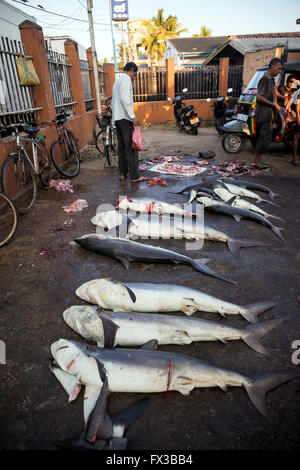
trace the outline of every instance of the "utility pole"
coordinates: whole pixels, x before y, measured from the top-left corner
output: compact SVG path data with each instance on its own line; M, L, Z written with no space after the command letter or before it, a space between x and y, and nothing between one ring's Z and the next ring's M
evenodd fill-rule
M89 23L90 36L92 53L93 66L94 74L96 97L97 108L98 116L101 117L101 107L100 92L99 81L98 70L97 57L95 45L94 31L93 22L92 11L93 5L92 0L87 0L87 8Z
M125 39L124 28L124 22L122 22L122 44L123 54L123 58L124 66L127 62L126 45Z
M109 1L110 13L111 32L112 38L113 49L114 61L115 72L118 72L117 64L116 53L115 41L113 31L112 14L111 0L107 0Z

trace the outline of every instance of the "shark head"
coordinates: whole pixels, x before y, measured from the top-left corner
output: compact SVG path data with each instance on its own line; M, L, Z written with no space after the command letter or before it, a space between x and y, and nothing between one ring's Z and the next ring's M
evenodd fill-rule
M72 340L60 339L51 345L51 353L55 361L60 368L65 371L72 375L78 375L80 369L79 364L82 360L87 358L86 354L88 350L88 346L82 343L79 343Z
M65 321L70 327L84 338L90 340L96 337L100 339L103 338L103 329L102 322L97 313L99 307L95 306L91 306L82 305L78 306L73 306L69 308L63 312L63 317Z

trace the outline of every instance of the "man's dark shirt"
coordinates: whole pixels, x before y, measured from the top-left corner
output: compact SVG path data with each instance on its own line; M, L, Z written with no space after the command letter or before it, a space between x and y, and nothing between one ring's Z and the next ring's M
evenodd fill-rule
M261 95L269 101L273 103L274 92L275 88L275 83L274 78L270 77L265 73L258 83L257 94ZM256 123L267 122L271 122L273 119L273 108L270 106L262 103L257 100L256 105Z

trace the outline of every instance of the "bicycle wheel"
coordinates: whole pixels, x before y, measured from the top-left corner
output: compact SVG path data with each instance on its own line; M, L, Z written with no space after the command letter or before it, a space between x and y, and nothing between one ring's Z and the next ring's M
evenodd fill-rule
M108 153L109 155L107 159L109 166L118 166L118 152L117 154L118 146L118 139L116 129L112 128L110 129L111 133L109 141Z
M0 191L0 247L2 247L9 243L13 238L16 232L18 223L18 217L16 209L13 203L10 198L6 195Z
M1 172L1 182L4 193L8 195L13 202L18 212L23 213L27 213L34 207L37 197L37 184L34 172L27 160L18 154L15 154L8 157L4 162Z
M82 155L81 151L79 147L78 140L72 132L68 129L66 129L67 133L74 151L78 156L80 163L82 160Z
M110 151L109 146L105 146L105 153L106 161L109 166L111 166L110 153Z
M71 150L65 141L63 139L56 141L52 144L50 152L52 161L55 167L63 176L68 177L74 177L78 174L80 167L80 162L78 156L75 152Z
M45 144L41 143L37 147L37 155L40 169L39 178L41 182L44 186L48 186L51 178L51 163L49 160Z
M97 149L101 155L105 156L105 145L106 131L105 129L101 129L97 135L95 140L95 144Z

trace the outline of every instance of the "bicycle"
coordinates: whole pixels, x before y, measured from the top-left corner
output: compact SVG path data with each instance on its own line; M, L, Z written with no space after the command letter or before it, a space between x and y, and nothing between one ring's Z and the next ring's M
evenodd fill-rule
M19 122L19 123L3 126L1 130L13 128L13 134L15 138L15 147L14 152L9 153L8 157L4 162L1 171L1 182L3 191L13 202L16 208L19 213L27 213L34 207L37 197L37 186L36 175L38 175L41 182L44 186L47 186L51 177L51 163L44 142L41 140L42 136L38 136L39 128L27 123ZM33 164L22 142L29 142L31 145ZM20 136L19 131L20 129L26 133L27 137Z
M55 167L63 176L71 178L76 176L80 169L80 163L82 160L81 152L76 138L72 132L63 125L66 122L69 115L64 112L58 115L57 115L55 119L51 121L46 121L41 124L51 123L55 124L58 136L58 140L51 145L50 151L51 159Z
M13 238L16 232L18 224L18 215L15 207L11 199L7 195L0 191L0 247L7 245Z
M106 122L102 122L97 114L96 118L99 125L100 129L95 139L95 143L96 147L100 154L106 157L106 161L109 166L112 166L112 160L114 159L116 164L117 150L117 146L118 142L116 130L115 126L112 125L112 112L111 108L107 103L113 98L111 97L105 99L105 104L107 112L103 116Z

